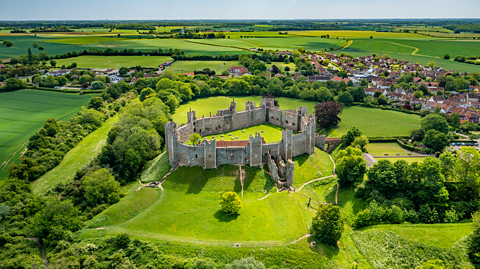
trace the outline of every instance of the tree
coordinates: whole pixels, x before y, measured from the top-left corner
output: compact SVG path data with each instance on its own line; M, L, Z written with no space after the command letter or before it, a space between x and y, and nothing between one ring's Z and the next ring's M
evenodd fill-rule
M425 135L425 131L422 129L413 129L410 133L410 137L415 141L422 141L424 139Z
M266 268L264 264L253 257L246 257L248 258L243 258L239 260L235 260L231 263L233 264L227 264L226 267L228 269L264 269Z
M475 267L476 268L480 268L480 229L476 229L469 239L468 249L467 251L469 258L471 262Z
M68 80L67 78L63 76L59 76L57 79L59 86L63 86L66 85L66 84Z
M179 107L179 102L175 95L171 94L167 97L167 99L165 103L170 109L171 114L172 113L175 112L176 108Z
M83 223L79 217L80 214L69 199L62 201L57 198L49 198L45 203L41 211L38 212L34 217L32 221L32 227L33 235L46 245L53 248L57 243L60 240L66 235L72 232L75 232L83 227Z
M359 149L363 151L361 152L365 152L365 148L367 144L368 146L369 141L367 137L364 135L363 135L359 137L356 137L354 141L352 142L351 146Z
M202 139L202 138L198 133L194 133L189 136L189 140L192 145L198 144L200 139Z
M453 113L448 117L448 121L452 127L453 127L457 129L459 128L460 124L460 116L457 112Z
M48 136L53 137L59 132L60 128L55 118L50 118L46 120L43 127L45 129L47 137Z
M321 242L332 246L337 247L337 243L340 239L342 234L344 230L344 225L341 219L341 215L340 208L335 205L328 204L326 205L320 205L317 211L317 215L313 218L312 223L312 231L317 239Z
M317 103L315 107L315 115L318 126L325 129L332 126L336 126L341 120L339 116L342 112L343 108L340 104L334 101L326 101L321 103Z
M338 96L338 100L341 104L349 106L355 101L349 92L343 92Z
M89 109L92 108L96 110L100 110L104 105L104 101L102 97L94 97L89 101L88 106Z
M3 43L5 45L7 46L5 47L12 47L13 45L13 43L9 41L4 40Z
M422 264L424 265L421 266L416 268L419 269L445 269L448 267L445 267L444 261L437 259L435 260L430 260Z
M99 81L93 81L91 84L91 89L94 90L105 89L105 84L103 82Z
M225 192L221 194L219 203L221 204L222 210L225 214L239 214L240 209L243 208L242 203L240 199L237 194L238 193L232 192Z
M344 147L347 147L351 145L356 138L361 136L362 134L362 132L355 126L354 126L349 129L348 130L346 134L341 137L342 142L344 145Z
M363 181L363 177L366 171L366 160L363 158L361 150L356 148L351 147L347 147L346 149L339 152L335 158L336 166L336 172L342 186L344 185L349 186L352 184Z
M285 72L289 72L291 70L289 66L286 66L284 69Z
M142 103L145 99L152 97L154 97L156 94L155 90L149 87L147 87L142 90L139 97L139 99Z
M115 179L113 175L106 169L101 168L90 175L86 175L82 183L85 189L85 193L84 195L85 199L91 207L95 207L102 204L113 204L117 202L120 198L120 185Z
M32 47L34 48L38 48L39 44L38 46L38 43L32 43Z
M429 114L422 120L421 125L422 129L424 129L426 133L427 132L432 129L443 133L446 134L448 133L448 123L444 117L440 115L434 114Z
M378 98L378 102L380 105L384 105L388 103L387 97L385 95L381 94Z
M428 66L432 68L435 68L436 64L435 62L431 61L427 63L427 67Z
M433 129L429 129L431 130L428 130L423 141L424 145L435 150L436 151L442 151L445 147L449 145L449 141L447 137L444 133L442 133Z
M444 56L444 60L445 59L449 60L450 59L450 55L449 54L445 54Z
M317 91L316 95L317 99L317 101L321 102L328 101L333 101L333 96L329 89L324 87L320 87Z
M83 84L82 82L82 89L87 89L89 87L89 83L88 82L84 82Z
M52 67L56 66L56 61L54 60L50 60L50 64Z

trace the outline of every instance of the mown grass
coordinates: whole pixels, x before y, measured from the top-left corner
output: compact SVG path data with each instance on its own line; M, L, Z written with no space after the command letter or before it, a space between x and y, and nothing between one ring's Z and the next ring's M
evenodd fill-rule
M346 134L349 128L356 126L361 130L363 134L369 137L375 137L380 136L384 137L399 136L409 136L411 129L417 129L420 127L421 117L417 115L413 115L394 111L367 108L363 107L351 106L353 107L345 107L340 117L342 120L338 126L337 130L340 135Z
M230 132L226 132L213 135L205 136L208 140L212 140L215 136L216 141L224 140L226 141L245 140L249 140L250 134L253 138L257 132L264 138L266 143L271 143L280 142L282 139L282 135L281 131L284 129L282 127L268 123L264 124L256 125L254 126Z
M240 66L239 61L177 61L165 70L172 71L177 74L190 73L196 71L203 70L204 68L208 68L213 71L214 71L219 75L224 71L228 70L231 66Z
M168 173L171 168L168 155L165 151L158 156L147 164L141 174L141 181L144 182L158 181L162 178Z
M60 183L67 183L73 180L76 172L89 164L100 152L103 146L105 145L107 136L114 123L119 119L115 116L106 121L101 127L88 135L77 145L67 153L61 163L57 166L32 183L32 190L37 194L43 194Z
M390 156L395 156L396 154L400 154L401 156L405 156L409 154L415 155L419 155L418 154L408 151L399 146L397 143L371 143L366 146L367 151L370 155L375 156L385 156L383 155L387 154Z
M97 227L115 224L104 228L108 230L120 230L135 234L141 234L169 240L178 240L216 242L261 242L265 241L269 244L279 244L283 242L293 241L306 233L306 227L297 201L298 197L287 192L276 193L261 201L256 201L273 189L273 183L268 175L258 168L244 168L246 176L244 186L244 194L241 198L244 207L238 216L229 216L222 213L218 204L219 194L224 191L234 191L241 195L241 187L237 166L224 165L215 170L204 170L200 167L181 167L172 173L163 184L164 191L149 207L145 206L142 211L129 220L120 222L111 216L118 215L119 208L123 207L128 203L137 203L142 198L133 190L121 201L93 219L89 227ZM290 227L282 230L278 227ZM126 199L133 194L133 198Z
M89 101L93 96L89 95L77 95L60 93L29 90L21 90L13 92L0 93L0 164L4 162L14 150L16 152L5 167L1 171L0 175L3 180L6 176L6 170L10 164L18 163L20 153L27 146L16 148L20 145L25 142L43 126L45 121L49 118L54 118L58 120L67 120L74 116L81 107L87 105Z
M80 56L75 58L61 59L57 60L57 66L65 65L67 66L74 62L77 63L77 67L82 68L104 68L117 69L121 67L133 67L138 66L155 68L164 63L173 60L171 57L167 56Z
M317 31L289 31L289 34L300 36L314 36L318 37L326 35L330 35L330 39L333 39L337 37L342 38L368 38L371 36L374 38L422 38L422 36L417 34L411 33L401 33L387 32L365 31L339 30L338 31L324 30L319 30Z
M306 182L316 179L329 176L333 174L333 164L328 155L328 154L316 147L313 155L304 154L293 158L294 165L294 187L297 188L301 187Z

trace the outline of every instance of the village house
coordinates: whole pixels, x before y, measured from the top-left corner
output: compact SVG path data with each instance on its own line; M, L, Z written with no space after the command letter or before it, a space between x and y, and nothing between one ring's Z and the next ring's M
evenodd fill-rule
M233 66L227 71L233 76L240 77L244 75L251 75L249 71L245 67L241 66Z

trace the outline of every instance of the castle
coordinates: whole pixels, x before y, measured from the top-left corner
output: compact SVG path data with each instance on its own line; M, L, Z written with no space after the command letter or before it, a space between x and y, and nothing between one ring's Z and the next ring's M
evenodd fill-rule
M303 106L294 110L283 110L276 106L274 97L263 97L259 107L249 101L245 103L245 110L238 112L234 98L229 108L217 111L214 116L197 118L195 111L190 110L187 114L188 122L180 127L174 122L165 123L165 141L170 163L173 169L181 165L190 166L200 166L206 169L213 169L223 164L238 165L248 165L254 167L260 167L264 164L268 164L270 171L277 169L278 178L291 174L293 179L293 165L292 158L302 154L314 154L316 145L323 149L325 144L325 137L315 133L316 125L314 114L308 115L308 108ZM254 135L250 135L249 140L239 141L226 141L213 139L209 141L205 139L200 145L189 145L185 144L191 134L196 133L205 136L237 130L267 122L285 128L282 132L282 141L277 143L266 143L259 132ZM282 159L287 160L286 165Z

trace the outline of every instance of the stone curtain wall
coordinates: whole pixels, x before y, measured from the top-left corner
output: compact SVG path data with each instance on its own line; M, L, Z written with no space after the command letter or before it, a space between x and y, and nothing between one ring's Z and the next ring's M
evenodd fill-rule
M313 114L308 115L308 109L303 106L294 110L288 110L284 111L274 106L274 98L262 98L261 107L255 107L255 103L247 102L244 111L236 112L236 102L232 102L229 108L218 111L214 116L197 118L195 110L187 112L188 122L178 128L175 122L165 123L166 145L172 167L176 168L180 165L193 166L201 166L206 169L213 169L223 164L230 164L249 165L253 167L259 167L268 162L267 154L275 157L279 156L286 160L305 153L310 155L314 153L318 138L315 132L316 123ZM194 146L183 144L193 132L204 136L227 132L265 123L265 121L285 128L282 132L282 141L278 143L263 144L261 136L258 132L255 136L250 136L247 146L237 147L217 147L215 138L210 141L204 140L203 144ZM293 131L300 132L294 136Z

